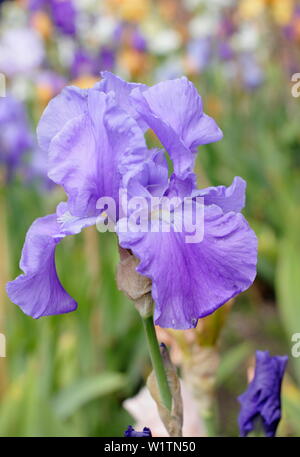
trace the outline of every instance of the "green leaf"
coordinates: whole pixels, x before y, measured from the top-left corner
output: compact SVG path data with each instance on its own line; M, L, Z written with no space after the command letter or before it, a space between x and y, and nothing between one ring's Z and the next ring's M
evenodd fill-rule
M227 352L223 354L221 359L220 364L217 375L217 381L216 379L217 387L221 385L229 379L240 365L248 356L251 352L252 349L250 343L244 343L238 346L231 349L227 350Z
M87 403L95 399L105 395L111 394L125 387L126 384L125 377L118 373L107 372L102 374L77 381L73 384L67 387L57 394L54 400L54 409L57 415L62 419L66 419L81 407Z
M292 334L300 332L300 307L299 303L300 291L300 258L299 254L300 250L299 229L299 225L297 219L298 214L294 214L293 217L288 219L289 229L285 237L281 242L279 248L279 254L276 279L276 288L278 299L280 312L283 324L289 341L291 342ZM300 358L291 359L294 365L296 376L300 381Z

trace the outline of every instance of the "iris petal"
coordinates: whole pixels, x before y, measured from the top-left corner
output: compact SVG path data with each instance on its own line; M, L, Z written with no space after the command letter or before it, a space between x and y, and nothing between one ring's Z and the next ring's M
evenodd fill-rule
M246 183L243 179L239 177L235 177L232 183L229 187L224 186L210 187L195 192L195 195L204 196L204 203L207 205L215 204L220 207L221 207L224 212L232 211L239 212L244 208L245 204L245 197Z
M131 95L135 102L135 106L141 117L156 134L169 154L173 162L176 175L183 177L192 170L194 163L195 153L198 146L220 140L222 137L222 132L213 119L208 116L203 112L202 101L194 85L184 77L183 78L162 82L150 88L141 90L140 88L134 89Z
M155 304L155 323L163 327L179 329L186 329L195 327L198 319L211 313L231 298L245 290L252 284L256 274L256 263L257 241L255 235L242 215L238 213L230 212L225 214L216 205L205 207L204 236L202 241L198 243L186 243L186 232L176 233L173 229L168 233L158 232L136 233L126 230L126 220L122 219L118 224L118 232L120 244L123 248L130 249L141 261L136 271L152 279L152 294Z
M57 275L55 264L55 248L61 238L58 236L60 228L57 222L56 213L39 219L34 222L27 233L20 263L20 268L25 272L7 284L7 292L10 299L21 308L24 313L36 318L43 316L71 312L77 308L77 304L62 286Z

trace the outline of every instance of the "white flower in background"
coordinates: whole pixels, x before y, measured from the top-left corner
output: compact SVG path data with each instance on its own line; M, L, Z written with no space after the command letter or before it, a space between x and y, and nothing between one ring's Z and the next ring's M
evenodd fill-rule
M4 2L1 6L1 20L3 24L5 23L7 28L21 28L27 26L27 14L25 9L18 3L9 1L10 2Z
M232 6L235 4L236 4L236 0L200 0L200 3L207 5L207 7L213 8L217 8L219 9Z
M11 82L10 91L11 94L17 99L24 102L33 95L32 81L30 77L29 76L27 77L21 74L16 74L18 75L15 75Z
M207 13L195 16L189 23L189 30L191 38L202 38L210 36L217 28L219 21L219 15Z
M92 12L92 11L96 12L99 7L99 4L103 3L98 1L100 0L73 0L77 10L81 12L82 11L88 11Z
M29 73L36 69L42 62L44 57L44 50L43 43L38 33L31 29L27 28L10 28L9 30L5 30L0 39L0 71L9 77L22 73Z
M149 48L150 53L158 55L165 55L169 53L173 52L179 49L182 42L181 38L179 34L176 30L172 29L161 29L153 31L153 32L146 29L145 30L146 37Z
M188 10L193 11L198 8L201 7L205 7L211 9L220 9L226 7L233 6L236 2L236 0L184 0L185 5Z
M72 37L65 36L61 36L60 35L57 49L59 58L60 64L67 68L69 68L72 63L76 47L76 44L72 38Z
M124 408L132 415L136 422L133 424L136 429L143 429L145 426L150 428L154 437L168 437L168 434L159 416L156 405L147 388L143 387L135 397L125 400L123 403ZM183 437L197 437L205 435L203 426L199 418L193 397L191 395L184 382L181 380L181 391L184 409L183 414L184 421L183 422Z
M110 15L103 15L98 18L96 22L92 25L89 31L87 31L88 35L87 34L87 39L91 41L96 41L101 44L107 44L111 43L114 33L118 23L115 17Z
M259 46L260 38L260 34L257 27L252 23L244 23L241 27L239 31L235 36L233 40L233 46L235 50L242 52L248 52L255 51Z

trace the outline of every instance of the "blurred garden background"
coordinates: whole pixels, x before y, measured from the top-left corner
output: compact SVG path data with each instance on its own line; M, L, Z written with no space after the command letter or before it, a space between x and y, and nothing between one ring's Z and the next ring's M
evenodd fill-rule
M238 395L244 392L255 349L269 350L271 354L289 354L289 364L283 387L283 415L278 434L282 436L300 436L300 359L291 355L292 335L300 332L300 138L299 119L300 99L292 95L292 75L300 71L300 5L294 0L3 0L0 4L0 72L5 76L6 96L0 98L0 273L1 285L0 308L0 332L6 336L6 357L0 358L0 436L121 436L128 425L137 422L124 405L125 400L135 396L144 385L150 366L142 324L134 307L117 289L115 279L118 251L114 234L100 234L93 228L86 229L79 236L69 237L58 247L57 262L62 283L79 304L78 310L70 314L33 320L8 301L5 290L5 283L19 274L19 259L26 232L35 218L51 213L65 194L46 177L46 160L36 142L35 128L45 106L66 84L91 88L100 77L100 71L109 70L128 80L150 84L184 75L193 81L202 96L205 111L217 120L224 133L223 141L202 147L197 160L197 174L200 187L231 183L234 176L239 175L247 181L247 203L244 212L259 239L258 278L249 290L209 317L200 322L197 329L185 332L158 330L160 339L168 344L180 373L185 376L191 347L195 344L213 349L220 357L216 387L216 435L237 436Z

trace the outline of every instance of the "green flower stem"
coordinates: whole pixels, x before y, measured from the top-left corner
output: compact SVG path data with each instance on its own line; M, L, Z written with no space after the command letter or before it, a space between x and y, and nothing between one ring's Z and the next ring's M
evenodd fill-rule
M165 407L171 412L172 406L172 397L163 362L155 329L153 320L153 316L142 319L143 321L145 331L152 364L161 398L161 400Z

